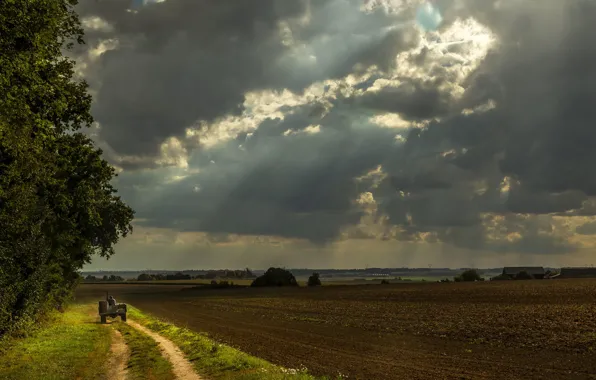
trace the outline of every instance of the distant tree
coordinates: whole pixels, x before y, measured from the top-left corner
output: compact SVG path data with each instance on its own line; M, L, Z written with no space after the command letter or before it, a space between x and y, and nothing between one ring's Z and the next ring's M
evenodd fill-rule
M314 272L308 279L308 286L321 286L322 284L321 282L319 273Z
M284 286L299 286L293 274L285 269L271 267L261 276L256 278L251 285L253 287L261 287Z
M145 273L141 273L137 278L138 281L152 281L153 279L154 278L150 275Z
M390 284L390 282L386 279L382 279L381 282L382 285Z
M85 281L97 281L97 278L96 277L92 275L89 275L85 277Z
M459 276L453 279L457 282L468 282L481 281L482 277L480 276L476 270L470 269L465 271Z
M185 274L181 272L178 272L174 274L167 274L165 277L166 280L190 280L191 278L191 276L187 274Z

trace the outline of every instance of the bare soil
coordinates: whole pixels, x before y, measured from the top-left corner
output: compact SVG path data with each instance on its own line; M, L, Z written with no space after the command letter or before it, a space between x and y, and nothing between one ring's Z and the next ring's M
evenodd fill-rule
M206 332L218 340L285 367L296 368L303 365L316 375L336 375L340 373L356 379L596 379L596 280L546 280L542 281L512 281L481 283L432 283L304 288L189 290L185 286L101 285L81 285L76 294L80 300L100 299L108 289L116 298L185 327Z

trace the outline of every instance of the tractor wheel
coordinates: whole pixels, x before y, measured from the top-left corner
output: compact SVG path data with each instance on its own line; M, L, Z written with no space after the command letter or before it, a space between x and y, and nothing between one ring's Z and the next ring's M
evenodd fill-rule
M126 314L122 314L121 316L121 320L122 322L126 322L127 318Z
M107 321L106 316L101 316L101 323L103 324L107 323Z

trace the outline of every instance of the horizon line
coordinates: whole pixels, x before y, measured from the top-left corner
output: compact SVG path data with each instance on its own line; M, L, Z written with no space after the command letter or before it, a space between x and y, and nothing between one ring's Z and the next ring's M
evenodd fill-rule
M388 267L338 268L319 268L297 267L291 268L282 266L281 268L288 270L306 270L310 271L325 270L343 270L347 271L354 270L385 269L420 270L436 271L437 270L452 270L473 269L482 270L501 269L505 267L528 267L559 268L594 268L593 264L589 265L583 266L551 266L529 265L507 265L495 267L438 267L434 268L422 267ZM158 269L103 269L81 270L80 273L99 272L129 272L158 271L178 272L191 271L215 271L228 270L232 271L237 270L243 270L248 269L245 267L241 269L223 268L189 269L164 269L166 268ZM265 271L270 268L247 268L252 271Z

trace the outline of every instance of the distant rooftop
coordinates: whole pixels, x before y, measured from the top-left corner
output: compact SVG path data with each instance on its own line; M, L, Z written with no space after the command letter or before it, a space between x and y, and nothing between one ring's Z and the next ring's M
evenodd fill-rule
M508 275L516 275L521 272L526 272L531 275L544 275L545 271L544 267L504 267L503 270L503 274Z

